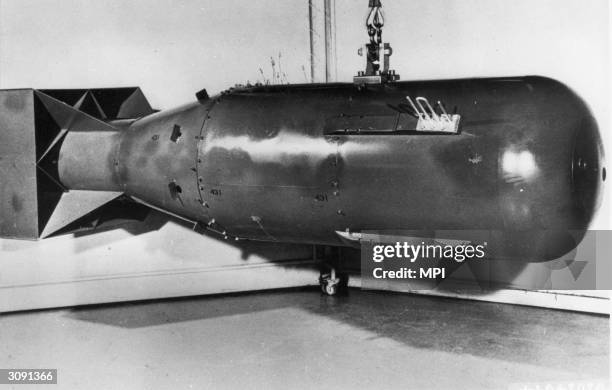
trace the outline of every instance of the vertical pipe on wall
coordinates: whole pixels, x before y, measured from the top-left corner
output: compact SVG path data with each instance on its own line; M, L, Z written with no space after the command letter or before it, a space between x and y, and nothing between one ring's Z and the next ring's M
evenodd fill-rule
M335 48L335 4L334 0L324 0L324 16L325 24L324 22L325 40L325 66L326 82L331 82L336 80L337 71L336 73Z
M335 0L309 0L308 3L310 50L310 70L311 82L331 82L336 80L337 76L335 16Z
M308 0L309 16L309 28L310 50L310 81L311 83L315 82L315 63L314 42L314 26L313 11L314 13L313 6L313 0Z

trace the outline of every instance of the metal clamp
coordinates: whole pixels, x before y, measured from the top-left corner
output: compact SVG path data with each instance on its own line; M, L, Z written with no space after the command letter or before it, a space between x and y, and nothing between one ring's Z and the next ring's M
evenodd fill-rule
M441 114L438 114L425 97L419 97L415 98L416 104L409 96L405 96L418 118L416 131L423 131L439 132L452 133L457 133L459 128L460 116L457 114L449 115L440 100L436 103L440 110Z

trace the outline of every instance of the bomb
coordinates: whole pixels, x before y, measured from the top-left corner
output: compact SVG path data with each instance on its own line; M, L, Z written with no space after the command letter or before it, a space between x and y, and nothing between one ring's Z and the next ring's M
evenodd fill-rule
M83 208L62 219L64 224L119 195L205 227L229 238L332 245L351 245L353 234L373 230L417 231L452 230L456 231L479 230L497 231L500 254L512 247L513 253L541 261L568 252L567 231L587 229L599 205L605 174L602 147L597 125L585 103L565 85L552 79L532 76L525 77L393 82L370 86L348 83L292 85L264 85L233 88L211 98L202 90L195 101L175 109L153 113L125 108L125 116L97 118L62 102L58 94L33 91L34 98L65 131L53 147L57 150L56 181L69 193L74 193L73 208ZM53 227L46 234L61 227L52 213Z

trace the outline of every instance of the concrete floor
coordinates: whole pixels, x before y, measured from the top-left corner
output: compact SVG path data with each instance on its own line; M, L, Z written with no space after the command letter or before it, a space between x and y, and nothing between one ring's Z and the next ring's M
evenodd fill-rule
M605 317L524 307L409 295L352 290L345 297L325 297L310 289L207 297L9 314L0 319L0 368L57 368L60 388L152 389L227 388L294 389L298 388L507 389L510 383L541 382L605 378L609 377L609 317Z

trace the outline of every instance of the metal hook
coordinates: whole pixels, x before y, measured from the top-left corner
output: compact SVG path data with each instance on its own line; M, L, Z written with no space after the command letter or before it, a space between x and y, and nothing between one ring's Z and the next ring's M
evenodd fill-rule
M373 26L380 30L384 25L384 16L380 7L375 8L375 14L373 20Z
M416 100L417 103L426 114L428 119L433 119L437 121L439 121L439 117L426 98L422 97L417 97ZM427 112L423 106L422 103L426 105L429 110L431 114L431 116L427 115Z
M451 118L450 116L445 109L445 108L441 101L438 100L437 104L440 109L442 113L441 118L448 122L451 122Z
M419 118L424 119L425 119L423 115L416 106L415 104L410 97L411 96L406 96L406 98Z

